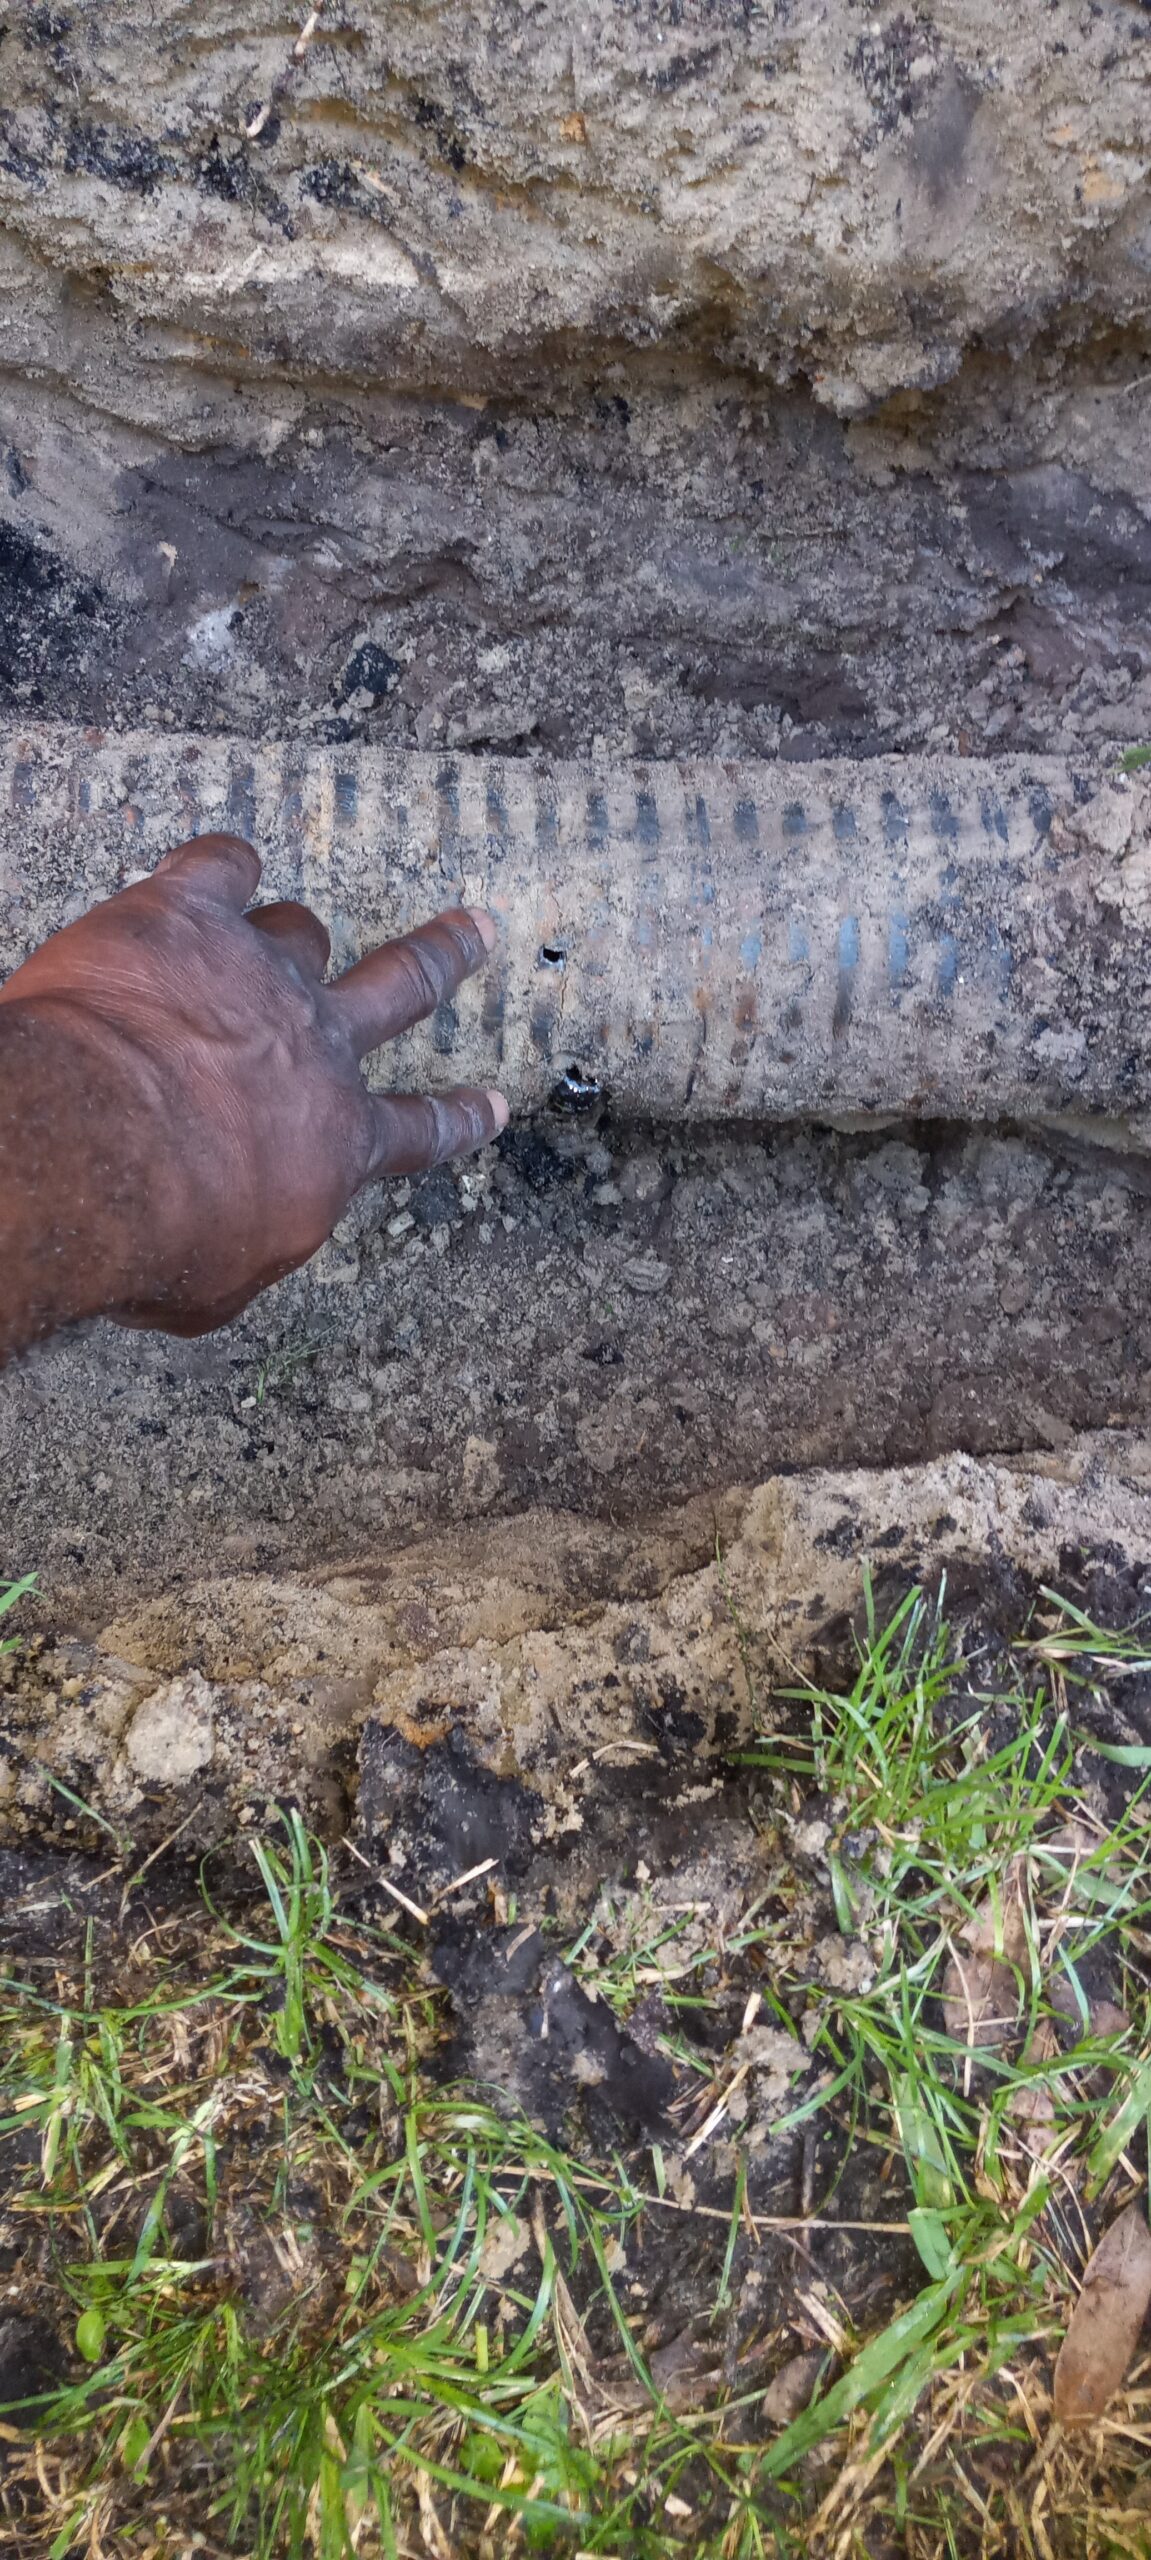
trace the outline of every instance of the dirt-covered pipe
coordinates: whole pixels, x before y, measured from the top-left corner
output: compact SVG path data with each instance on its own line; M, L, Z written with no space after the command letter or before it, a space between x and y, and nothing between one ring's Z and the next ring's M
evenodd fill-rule
M11 967L42 936L193 832L226 826L252 838L266 858L266 893L307 898L331 925L337 962L459 897L490 904L504 925L497 963L431 1025L445 1080L501 1083L520 1112L557 1093L576 1106L607 1090L621 1109L671 1118L874 1112L983 1118L1077 1111L1136 1114L1151 1103L1148 937L1133 803L1091 831L1074 814L1097 788L1056 759L879 759L861 763L583 765L387 754L367 748L84 733L48 725L4 732L0 757L0 961ZM427 1081L427 1031L405 1044L400 1074Z

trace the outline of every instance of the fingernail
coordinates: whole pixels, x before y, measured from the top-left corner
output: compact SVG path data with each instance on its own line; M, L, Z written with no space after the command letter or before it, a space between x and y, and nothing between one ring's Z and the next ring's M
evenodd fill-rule
M477 907L469 907L465 911L476 925L487 952L493 949L497 936L497 928L495 920L488 911Z
M510 1114L508 1101L502 1093L494 1089L488 1089L487 1098L492 1110L497 1133L507 1126Z

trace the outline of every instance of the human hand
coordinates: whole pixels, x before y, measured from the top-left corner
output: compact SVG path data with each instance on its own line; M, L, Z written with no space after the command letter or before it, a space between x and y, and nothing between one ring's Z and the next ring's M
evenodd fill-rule
M330 985L322 983L331 945L323 924L301 904L283 903L248 910L262 872L256 851L234 836L197 837L165 856L156 870L50 938L0 988L0 1008L16 1007L41 1059L56 1044L85 1063L75 1115L53 1088L58 1142L38 1178L74 1198L86 1165L129 1168L118 1182L110 1303L94 1301L123 1322L192 1335L226 1322L275 1279L309 1259L362 1186L384 1176L418 1171L488 1144L508 1121L501 1094L462 1087L434 1096L369 1094L359 1069L365 1055L427 1016L483 963L495 939L494 923L482 911L457 908L372 952ZM43 1221L58 1234L69 1210L63 1195Z

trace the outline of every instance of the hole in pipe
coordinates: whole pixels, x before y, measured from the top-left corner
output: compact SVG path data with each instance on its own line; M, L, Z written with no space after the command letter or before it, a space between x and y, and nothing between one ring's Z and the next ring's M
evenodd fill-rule
M551 1108L571 1112L588 1111L604 1098L604 1088L600 1080L587 1074L578 1064L571 1064L549 1095Z

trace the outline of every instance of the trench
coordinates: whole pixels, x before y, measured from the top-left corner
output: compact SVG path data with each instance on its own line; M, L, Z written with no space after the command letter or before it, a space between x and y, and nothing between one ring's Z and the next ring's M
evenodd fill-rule
M108 376L105 316L84 307L67 380L36 363L3 375L0 673L6 712L1 824L4 963L187 830L220 823L257 836L274 892L313 897L342 959L446 894L491 895L502 917L500 969L431 1032L435 1071L508 1083L518 1123L493 1160L362 1201L321 1256L223 1337L191 1348L110 1333L40 1351L6 1382L0 1433L28 1544L90 1622L116 1577L193 1576L212 1555L321 1560L371 1538L542 1504L620 1518L785 1467L908 1464L952 1450L1060 1452L1082 1431L1142 1427L1146 1400L1143 785L1118 767L1151 730L1151 633L1133 336L968 351L949 381L844 422L794 380L777 391L714 355L574 350L531 390L364 389L315 373L230 384L199 345L166 374Z
M36 1566L42 1625L91 1637L125 1610L242 1576L278 1584L423 1553L439 1532L494 1541L528 1516L634 1545L686 1501L722 1509L765 1481L1001 1460L1078 1483L1113 1445L1119 1480L1147 1425L1151 1359L1144 783L1120 758L1139 735L1151 635L1138 511L1025 458L1042 372L981 357L917 410L915 460L890 461L903 407L846 429L801 393L637 356L612 396L576 371L547 399L352 396L305 382L286 421L280 394L248 384L241 447L232 397L201 369L199 425L128 422L87 388L10 374L2 385L8 460L0 550L0 956L5 964L189 833L225 826L258 842L268 894L305 897L325 916L337 965L448 899L485 900L501 926L493 968L387 1062L394 1076L503 1083L514 1124L484 1159L364 1194L319 1255L220 1335L190 1344L98 1327L36 1350L6 1375L0 1417L13 1572ZM1105 403L1128 358L1120 345L1065 360ZM987 464L986 417L1011 398L1016 459Z
M0 761L0 870L9 961L188 832L231 826L260 843L266 893L310 899L331 928L337 965L453 897L490 905L501 931L492 968L386 1062L400 1084L435 1077L505 1086L514 1124L485 1158L363 1194L320 1255L220 1335L190 1345L103 1328L35 1352L6 1379L0 1445L22 1532L62 1599L92 1622L124 1577L152 1590L225 1557L300 1568L444 1521L508 1517L531 1506L633 1523L691 1492L713 1496L785 1469L912 1465L949 1453L1066 1452L1080 1433L1144 1425L1148 1367L1145 950L1141 783L1096 756L910 756L786 763L681 758L611 765L71 725L42 718L9 726Z
M15 1364L0 1398L10 1568L40 1574L30 1622L89 1640L126 1611L249 1576L264 1589L423 1557L440 1532L492 1545L527 1516L634 1551L684 1502L703 1504L680 1562L749 1486L898 1470L925 1486L957 1459L1013 1465L1079 1488L1104 1470L1137 1487L1150 1377L1146 787L1121 761L1151 730L1151 620L1132 338L1120 332L1009 357L970 349L944 386L836 419L795 378L778 390L715 355L575 350L533 389L363 388L317 374L230 383L199 345L145 399L134 356L117 388L102 366L107 316L83 307L69 374L0 363L0 953L4 966L187 833L222 826L254 836L270 894L310 898L329 924L337 964L450 897L490 901L502 934L494 969L392 1062L396 1074L504 1083L515 1121L484 1159L365 1194L321 1253L223 1333L192 1345L95 1326ZM951 1532L917 1536L916 1567L929 1574ZM807 1602L819 1622L823 1574L813 1549Z

